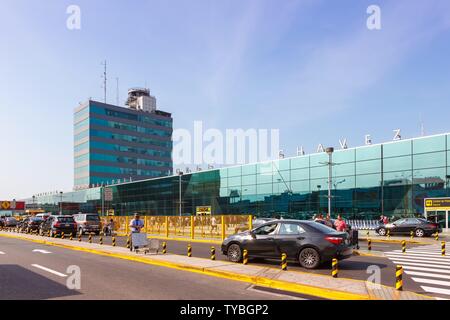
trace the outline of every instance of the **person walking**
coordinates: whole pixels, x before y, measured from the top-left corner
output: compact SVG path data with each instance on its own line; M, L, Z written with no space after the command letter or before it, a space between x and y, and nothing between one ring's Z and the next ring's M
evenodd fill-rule
M135 213L134 215L134 219L131 220L129 226L131 229L131 233L140 233L141 229L144 227L144 223L141 219L140 221L140 217L139 213ZM133 244L131 239L130 247L130 251L132 251L133 247ZM137 248L136 246L135 249Z
M335 226L337 231L340 232L346 232L347 226L345 222L342 218L341 215L338 215L337 220L335 222Z

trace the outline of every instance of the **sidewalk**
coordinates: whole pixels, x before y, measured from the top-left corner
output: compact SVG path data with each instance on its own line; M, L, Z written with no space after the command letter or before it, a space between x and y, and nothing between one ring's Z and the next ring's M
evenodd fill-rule
M66 240L38 236L0 231L0 237L14 238L86 252L106 256L171 268L239 281L280 290L294 292L318 298L341 300L426 300L435 298L404 291L397 291L393 288L385 286L372 284L365 281L349 279L334 278L330 276L294 271L284 271L268 267L249 265L220 261L214 261L207 259L168 254L153 254L147 255L132 253L129 249L84 242Z

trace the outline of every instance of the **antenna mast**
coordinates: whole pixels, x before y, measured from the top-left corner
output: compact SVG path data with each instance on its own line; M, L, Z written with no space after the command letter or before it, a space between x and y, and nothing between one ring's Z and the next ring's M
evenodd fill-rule
M116 105L119 106L119 79L120 78L116 77Z
M104 103L106 103L107 97L107 61L105 60L102 64L104 67L104 72L102 77L103 79L104 98Z

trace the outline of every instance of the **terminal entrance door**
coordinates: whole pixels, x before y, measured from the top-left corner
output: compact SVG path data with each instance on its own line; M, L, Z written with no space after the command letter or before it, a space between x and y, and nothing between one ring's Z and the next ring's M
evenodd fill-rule
M447 232L449 231L449 222L450 202L450 198L429 198L424 200L424 209L425 217L429 220L439 224L442 229Z

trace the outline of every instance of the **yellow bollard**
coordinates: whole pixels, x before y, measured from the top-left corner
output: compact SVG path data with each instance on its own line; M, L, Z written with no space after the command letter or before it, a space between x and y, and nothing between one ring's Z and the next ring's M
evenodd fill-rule
M164 242L162 244L162 250L163 248L162 253L165 254L167 253L166 247L167 249L167 244L168 243Z
M129 250L130 246L130 238L129 234L127 240L126 244L126 248L128 248Z
M114 235L112 238L112 246L116 246L116 241Z
M406 251L406 242L404 239L401 243L402 249L402 253L405 253Z
M435 235L435 240L438 241L439 241L439 234L437 231Z
M190 257L192 256L192 248L191 244L188 244L187 251L187 256Z
M333 258L332 261L332 276L333 278L337 278L338 276L338 260L335 258Z
M387 233L387 238L390 239L390 231L388 228Z
M414 237L414 232L412 231L410 231L410 235L411 241Z
M368 250L371 251L372 249L372 243L371 239L368 239Z
M82 236L80 232L78 235L78 241L81 242L82 240L82 238L81 240Z
M72 242L73 238L73 233L70 233L69 241L70 239Z
M211 251L210 249L211 255L211 260L215 260L216 259L215 254L215 250L214 246L211 246Z
M92 234L89 234L88 242L91 243L92 243Z
M281 258L281 267L283 271L286 271L287 269L287 255L284 253L282 253Z
M441 255L444 256L446 255L445 251L445 247L446 245L445 241L442 241L441 244Z
M395 286L396 290L402 291L403 289L403 282L402 280L403 270L402 266L397 265L396 268L396 282Z
M63 231L61 234L61 239L64 239L65 236Z
M243 252L243 264L246 265L248 264L248 253L247 249L244 249Z
M100 235L99 244L102 245L103 245L103 237L104 236Z

